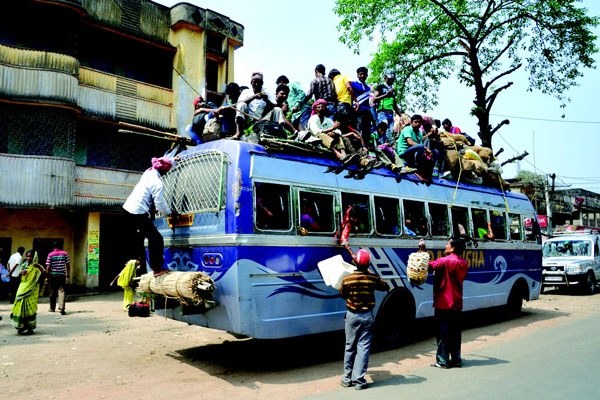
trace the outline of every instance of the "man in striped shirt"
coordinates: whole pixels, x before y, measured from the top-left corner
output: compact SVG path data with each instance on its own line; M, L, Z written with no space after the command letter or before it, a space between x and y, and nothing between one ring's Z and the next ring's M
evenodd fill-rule
M46 273L48 277L49 287L50 309L49 311L54 312L57 304L57 296L58 298L58 308L61 314L62 315L66 315L65 306L65 290L66 282L70 275L70 259L68 253L63 250L61 244L57 242L53 243L54 250L48 254L46 262Z
M355 261L357 270L343 279L340 294L346 300L347 312L345 318L345 334L346 338L344 360L344 373L340 384L345 387L355 386L356 390L366 389L367 385L365 375L367 370L370 350L375 324L375 319L372 311L375 305L374 290L387 291L391 288L383 279L368 270L370 263L370 254L365 250L361 249L356 252Z

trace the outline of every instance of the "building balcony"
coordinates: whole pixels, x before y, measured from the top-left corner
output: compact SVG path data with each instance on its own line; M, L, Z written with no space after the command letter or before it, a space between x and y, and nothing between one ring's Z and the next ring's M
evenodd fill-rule
M78 59L61 54L17 48L4 45L0 45L0 96L21 101L50 102L66 105L75 106L77 102L78 83L77 74L79 67Z
M147 125L162 129L169 129L171 125L171 112L173 105L173 94L172 90L79 66L78 60L72 57L55 53L17 48L0 44L0 96L11 100L53 104L81 109L84 115L115 121L124 121L136 124Z
M3 189L0 193L0 207L13 208L62 208L93 209L94 211L120 209L140 177L142 173L120 170L76 165L73 160L54 157L24 155L0 154L0 185Z
M155 86L137 81L88 68L82 67L79 70L79 85L78 105L85 114L94 117L137 124L153 126L159 129L171 129L171 113L173 106L173 94L172 90Z
M91 208L95 210L101 209L103 210L115 208L120 210L122 205L125 201L139 180L142 173L128 171L77 165L75 169L74 200L74 206L78 208Z

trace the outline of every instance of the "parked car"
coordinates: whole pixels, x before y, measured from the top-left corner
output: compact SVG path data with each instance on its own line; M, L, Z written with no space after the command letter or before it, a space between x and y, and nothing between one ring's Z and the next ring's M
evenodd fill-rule
M600 279L600 258L599 245L600 235L589 233L569 233L552 237L546 240L543 245L542 291L548 286L577 288L590 295L595 293L597 283Z

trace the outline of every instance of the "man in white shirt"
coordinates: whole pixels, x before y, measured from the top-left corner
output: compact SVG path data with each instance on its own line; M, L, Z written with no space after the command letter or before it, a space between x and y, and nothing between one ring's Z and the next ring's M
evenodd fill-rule
M8 261L7 267L9 272L10 278L10 285L9 292L10 290L9 299L9 303L13 304L15 299L16 293L20 283L21 277L20 273L21 271L20 264L21 266L22 256L25 250L22 246L13 254L12 254Z
M272 94L267 93L263 86L264 80L262 72L254 72L251 77L251 88L244 89L241 93L236 106L237 111L236 116L236 134L231 137L231 139L240 139L246 128L253 122L250 120L256 121L260 119L275 106L275 101Z
M148 246L149 264L155 275L155 277L169 271L164 268L164 242L162 236L153 224L155 213L158 211L164 215L170 215L170 210L164 199L163 183L161 177L171 169L173 162L166 157L152 158L152 167L145 171L123 206L129 215L131 223L136 233L135 257L145 260L144 238L148 238Z

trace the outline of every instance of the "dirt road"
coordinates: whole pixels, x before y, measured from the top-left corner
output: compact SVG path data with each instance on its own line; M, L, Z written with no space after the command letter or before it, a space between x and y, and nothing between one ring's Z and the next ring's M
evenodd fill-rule
M227 333L184 324L155 316L147 318L131 318L121 309L122 293L68 298L66 317L48 311L48 298L41 298L38 313L38 328L33 336L19 336L9 322L10 305L4 300L0 305L0 350L0 399L59 399L63 400L102 399L172 399L191 398L214 399L270 399L287 400L341 389L338 384L342 366L343 334L339 333L278 341L260 341L249 339L238 339ZM523 316L513 320L504 321L496 315L480 314L470 317L463 335L463 354L468 363L468 354L491 344L552 326L565 323L570 319L600 313L600 295L582 296L548 292L538 300L525 305ZM430 323L421 323L415 329L414 343L396 349L375 351L370 360L368 381L381 381L393 376L404 374L431 363L435 351Z

